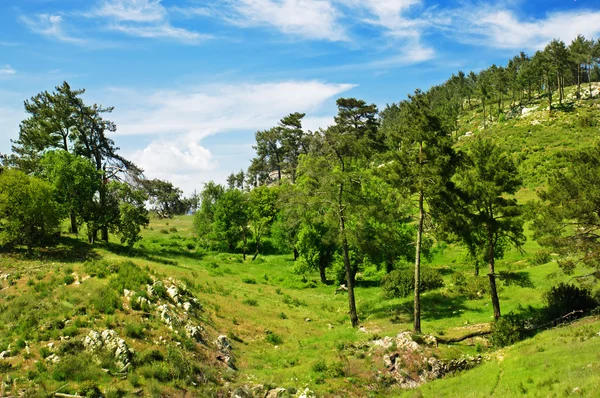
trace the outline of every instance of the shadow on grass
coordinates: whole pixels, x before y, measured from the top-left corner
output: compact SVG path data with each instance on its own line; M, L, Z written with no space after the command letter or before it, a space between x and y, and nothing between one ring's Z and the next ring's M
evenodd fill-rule
M533 288L535 287L532 281L528 272L516 272L502 271L498 273L498 279L502 280L506 286L515 285L520 287L524 287Z
M103 245L108 251L114 254L117 254L121 256L133 258L141 258L150 261L155 262L166 265L171 265L178 266L179 264L177 261L162 257L160 257L160 254L169 254L170 251L164 252L159 252L143 249L135 248L131 248L118 244L109 242ZM177 255L182 255L186 253L177 252L176 251ZM194 258L199 259L200 257Z
M481 312L481 310L474 309L467 306L465 297L448 295L438 292L430 292L421 296L421 317L425 320L434 320L459 317L464 312ZM413 322L414 311L413 300L401 303L385 303L381 305L361 309L364 318L366 316L373 318L383 318L390 317L392 322L400 317L407 322Z
M93 247L86 242L76 238L68 236L60 236L51 241L47 247L37 247L29 251L26 248L21 246L9 248L0 248L0 252L15 255L22 258L43 261L61 262L66 263L77 262L81 262L92 259L100 259L99 255L93 251Z

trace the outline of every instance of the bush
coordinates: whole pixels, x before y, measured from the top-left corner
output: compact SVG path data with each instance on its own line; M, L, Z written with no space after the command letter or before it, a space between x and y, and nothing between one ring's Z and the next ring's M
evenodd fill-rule
M311 367L313 371L319 373L326 372L328 368L326 363L324 360L320 360L312 365L312 367Z
M258 306L258 303L256 299L246 299L242 301L242 303L251 306Z
M525 338L527 334L524 321L520 315L511 312L497 320L492 326L492 342L495 346L502 347L513 344Z
M132 262L127 261L118 265L116 275L111 278L110 285L112 287L119 292L122 293L124 289L133 290L139 289L141 287L145 288L146 284L151 284L152 280L146 271Z
M127 323L125 327L125 333L127 337L129 337L137 339L141 339L145 336L144 335L143 325L142 325L138 323Z
M270 343L275 345L283 343L283 339L278 335L270 331L267 331L267 334L265 340Z
M107 287L101 287L92 295L91 304L98 312L109 315L114 313L116 309L120 309L122 305L120 297L114 290Z
M408 296L414 292L414 267L402 268L391 272L382 278L382 285L384 296L388 298L398 298ZM437 270L429 268L423 267L421 269L421 292L436 289L444 286L442 275Z
M75 279L72 275L69 274L64 276L63 280L66 285L70 285L70 284L74 283Z
M571 284L562 283L551 288L548 292L544 294L544 298L547 304L545 311L546 319L553 320L576 310L588 311L598 307L598 302L592 296L590 290L585 288L576 286Z
M489 281L486 277L469 275L467 273L457 272L451 276L452 289L451 290L454 294L465 297L469 299L480 299L487 295L489 291Z

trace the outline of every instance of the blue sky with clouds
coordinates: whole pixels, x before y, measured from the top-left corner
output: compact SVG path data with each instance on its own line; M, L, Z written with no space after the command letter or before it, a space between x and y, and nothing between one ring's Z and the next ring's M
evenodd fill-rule
M579 33L596 38L600 36L600 0L431 1L427 0L29 0L0 0L0 152L10 152L10 139L18 136L18 123L25 117L22 100L67 81L75 88L86 88L85 101L115 107L112 117L119 129L113 136L122 153L145 169L148 177L168 179L189 193L211 179L222 183L230 172L246 168L253 152L254 131L274 126L281 117L295 111L306 112L305 127L312 130L328 126L335 112L335 99L341 96L353 96L381 106L400 100L415 89L441 83L458 70L478 70L494 63L501 64L521 50L531 54L555 37L569 42Z

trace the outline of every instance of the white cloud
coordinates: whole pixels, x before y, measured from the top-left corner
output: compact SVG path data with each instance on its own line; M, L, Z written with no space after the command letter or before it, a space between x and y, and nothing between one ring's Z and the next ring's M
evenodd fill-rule
M183 189L188 194L195 189L201 189L203 183L212 179L223 183L228 173L247 167L249 159L253 156L252 144L254 131L274 126L284 116L292 112L307 112L304 123L305 129L316 130L320 127L325 127L333 122L334 105L327 102L355 86L348 84L333 84L314 81L285 81L274 83L252 84L221 84L176 90L164 90L153 92L143 92L127 89L111 89L106 95L116 107L112 117L118 126L117 135L150 138L151 142L144 149L127 151L123 154L144 169L147 177L166 179ZM203 139L216 133L224 136L212 138L210 146L203 144Z
M129 35L144 38L166 38L188 43L196 43L201 40L210 38L210 35L204 35L191 31L185 29L177 28L167 24L147 26L140 26L120 24L112 25L112 29L116 30Z
M0 78L3 77L5 77L12 76L16 74L16 72L11 66L7 64L8 65L0 66Z
M66 32L63 26L63 18L61 15L41 14L36 14L34 18L24 16L20 18L29 28L32 32L64 42L76 44L85 44L86 40L70 35Z
M94 13L94 15L110 18L120 21L149 22L158 22L163 21L166 17L167 13L164 7L160 4L160 0L105 0L100 7Z
M537 50L542 48L555 37L568 43L578 35L582 34L588 38L597 37L600 33L600 11L592 10L565 11L550 13L543 18L522 20L517 17L513 11L507 9L479 6L473 9L454 10L450 12L451 25L448 29L456 34L456 38L463 42L489 46L505 49L518 49Z
M104 18L111 21L109 28L132 36L144 38L159 38L179 41L185 43L192 44L211 37L210 35L201 34L197 32L174 26L170 23L168 10L161 4L161 0L104 0L100 7L85 16Z
M238 0L233 2L233 8L236 14L227 19L236 25L245 27L256 26L271 26L285 34L296 36L307 39L316 39L332 41L345 41L349 39L344 28L338 20L341 15L338 9L328 0Z
M280 118L291 112L318 113L321 106L328 100L354 87L350 84L333 84L316 81L286 81L275 83L251 84L235 85L231 84L213 85L181 90L166 90L148 93L117 89L118 96L124 102L122 109L117 102L114 117L119 127L117 134L127 135L168 134L176 133L185 134L198 140L212 134L235 130L254 130L274 125ZM138 104L137 108L131 109L131 104Z
M412 18L406 15L413 6L417 6L421 4L423 0L339 0L344 4L363 13L367 14L362 21L385 29L385 33L391 36L399 38L411 37L416 38L420 37L423 29L430 25L426 20L418 17Z

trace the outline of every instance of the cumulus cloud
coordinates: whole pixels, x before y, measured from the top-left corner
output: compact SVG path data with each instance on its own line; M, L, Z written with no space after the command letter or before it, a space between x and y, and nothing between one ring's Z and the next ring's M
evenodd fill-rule
M126 105L127 111L119 111L118 103L114 116L119 126L118 134L130 135L167 134L177 133L200 139L212 134L234 130L254 130L274 125L280 118L291 112L318 112L321 105L326 101L354 87L352 84L334 84L317 81L284 81L275 83L247 84L220 84L180 90L163 90L150 93L119 89L115 89L121 99L125 99L125 104L139 104L133 109Z
M306 112L307 116L304 123L305 129L316 130L320 127L326 127L333 122L333 105L326 110L326 103L355 86L351 84L336 84L317 81L284 81L271 83L249 84L219 84L174 90L164 90L149 92L118 88L109 89L111 104L116 106L112 117L118 125L117 135L149 138L151 142L142 149L125 152L127 156L142 167L149 178L168 179L188 193L201 188L202 183L212 179L223 181L228 173L247 167L248 159L253 156L252 144L254 131L274 126L284 116L293 112ZM222 144L203 145L203 138L223 133L223 139L211 139ZM225 138L227 133L231 139Z

